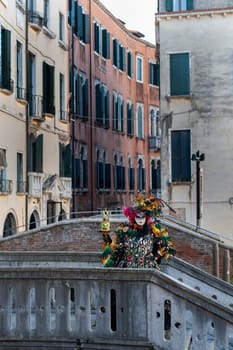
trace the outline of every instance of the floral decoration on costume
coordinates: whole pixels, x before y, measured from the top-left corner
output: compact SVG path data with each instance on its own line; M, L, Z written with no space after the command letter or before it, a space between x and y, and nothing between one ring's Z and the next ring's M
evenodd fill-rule
M108 231L103 232L103 251L101 255L103 265L107 267L138 268L156 268L158 269L163 257L166 261L170 256L175 254L172 241L166 229L162 227L159 221L159 216L163 207L166 205L172 210L164 201L151 195L150 197L146 198L140 195L135 200L132 206L123 208L123 212L129 221L126 223L122 223L115 232L114 238L111 238Z

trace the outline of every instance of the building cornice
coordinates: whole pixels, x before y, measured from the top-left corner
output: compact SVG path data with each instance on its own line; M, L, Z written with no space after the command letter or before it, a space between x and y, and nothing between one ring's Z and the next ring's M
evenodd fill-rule
M225 16L233 14L233 7L229 7L231 8L219 8L213 9L193 10L189 11L169 12L164 12L157 14L156 15L156 20L159 21L164 19L167 20L176 18L180 19L185 18L189 19L190 18L198 18L206 16L213 17L217 15Z

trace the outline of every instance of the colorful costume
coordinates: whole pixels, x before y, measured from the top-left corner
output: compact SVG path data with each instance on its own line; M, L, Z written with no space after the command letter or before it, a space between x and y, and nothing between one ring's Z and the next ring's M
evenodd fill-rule
M156 198L153 196L145 199L141 196L136 198L136 199L132 207L123 208L123 213L130 220L126 223L122 223L115 233L115 235L112 239L107 231L103 232L104 249L101 255L103 265L107 267L143 268L155 268L159 269L159 265L164 257L166 261L170 255L174 255L175 251L170 237L165 229L161 227L158 217L161 212L161 209L166 203L160 199Z

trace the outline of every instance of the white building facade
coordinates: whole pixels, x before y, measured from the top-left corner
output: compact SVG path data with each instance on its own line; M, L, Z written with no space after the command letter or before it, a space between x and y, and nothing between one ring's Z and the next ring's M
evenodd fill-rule
M66 72L68 66L67 1L46 0L28 1L18 0L14 1L0 0L0 7L0 104L0 220L0 236L6 237L12 234L48 224L69 216L71 195L71 182L69 166L65 166L70 143L69 132L68 107L68 80Z
M233 160L232 156L233 142L232 136L233 132L233 45L233 1L211 1L180 1L176 0L170 1L160 0L158 13L156 17L156 40L160 50L160 106L162 133L161 156L161 176L162 198L168 200L181 218L189 222L210 230L231 236L233 220ZM199 164L200 176L198 175L197 157L200 153L201 157Z

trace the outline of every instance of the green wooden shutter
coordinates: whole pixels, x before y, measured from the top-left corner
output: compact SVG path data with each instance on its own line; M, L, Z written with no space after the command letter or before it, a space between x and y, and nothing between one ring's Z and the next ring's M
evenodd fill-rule
M37 137L36 142L36 171L40 173L43 173L43 134L41 134Z
M117 67L117 46L118 48L117 40L115 39L113 39L113 65Z
M122 101L120 106L121 110L120 109L121 115L121 130L119 131L123 132L124 130L124 101Z
M99 32L99 27L96 22L95 24L94 22L94 48L97 53L99 53L99 37L100 33Z
M160 66L159 64L155 64L155 68L154 73L155 84L156 86L160 86Z
M11 90L11 33L10 31L3 28L2 31L2 51L1 49L2 55L2 67L1 65L2 72L1 70L2 76L2 80L1 84L3 88L5 88L9 90Z
M83 39L84 43L90 43L90 16L88 14L84 14L84 35Z
M132 54L129 52L128 51L127 58L127 62L128 64L127 69L127 73L129 77L132 77Z
M110 57L110 34L111 33L107 32L107 36L106 45L107 45L106 52L106 59L109 59Z
M193 10L193 0L187 0L187 10Z
M83 186L84 188L88 188L88 163L86 159L84 159L83 162Z
M65 151L65 156L64 173L65 177L71 177L71 147L69 143L67 146L66 144Z
M54 68L53 66L49 66L49 85L48 89L49 93L49 113L55 115L55 111L54 98Z
M81 39L83 39L83 27L84 29L83 23L83 19L82 6L79 6L78 4L78 25L77 30L78 28L77 36Z
M101 114L102 108L102 99L101 86L98 82L98 85L97 83L95 87L96 99L96 122L100 123L102 118L102 112Z
M102 55L105 59L107 56L107 31L108 30L104 29L102 31Z
M109 91L107 91L105 98L105 125L108 129L110 124L109 117L109 112L110 108L109 103Z
M59 141L59 176L62 177L63 177L64 173L63 172L63 146Z
M173 11L173 0L166 0L166 11L170 12Z
M190 93L190 79L189 58L189 54L187 53L184 53L180 54L174 54L170 55L170 96L189 95Z
M84 117L88 117L88 79L86 79L85 82L84 87L83 102L83 115Z
M189 130L180 130L178 131L172 131L171 138L171 153L172 175L172 182L191 182L191 158L190 149L191 145L190 132Z
M78 15L79 10L78 12L79 5L78 7L78 2L75 2L74 9L74 29L75 35L79 36L78 35L78 22L79 24Z

